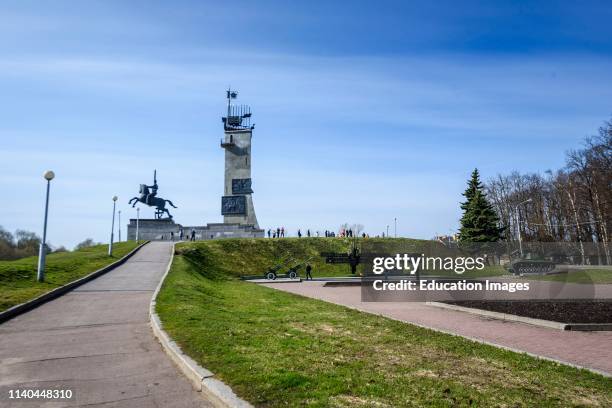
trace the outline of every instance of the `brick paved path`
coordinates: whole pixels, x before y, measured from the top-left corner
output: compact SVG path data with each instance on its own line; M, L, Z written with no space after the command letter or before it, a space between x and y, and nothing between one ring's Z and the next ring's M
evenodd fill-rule
M270 283L265 286L331 302L368 312L378 314L398 320L428 327L473 339L557 360L603 372L612 375L612 332L583 332L563 331L533 326L521 323L495 320L462 312L447 310L414 302L361 302L361 288L357 286L323 287L324 282L313 281L298 283Z

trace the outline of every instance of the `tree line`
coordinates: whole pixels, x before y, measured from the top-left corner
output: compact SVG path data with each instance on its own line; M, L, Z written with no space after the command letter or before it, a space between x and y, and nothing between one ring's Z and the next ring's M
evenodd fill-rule
M555 171L548 170L543 174L514 172L508 175L499 175L485 184L484 190L489 201L496 213L501 239L508 241L516 241L520 237L525 242L571 242L576 243L584 264L586 258L596 259L592 262L611 264L612 260L610 247L612 222L611 218L612 200L612 120L600 127L597 134L586 138L581 148L567 152L565 166Z
M42 240L36 233L20 229L16 230L14 234L0 226L0 260L13 260L38 255L40 245ZM95 242L90 238L87 239L76 245L75 250L81 249L100 244ZM47 253L65 252L68 250L63 246L55 247L47 243Z

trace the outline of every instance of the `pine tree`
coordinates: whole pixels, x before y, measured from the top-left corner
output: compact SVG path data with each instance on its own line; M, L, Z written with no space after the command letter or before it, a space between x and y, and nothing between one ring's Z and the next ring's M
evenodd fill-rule
M463 194L467 201L460 204L463 211L463 215L461 219L461 227L459 233L459 240L462 242L495 242L501 239L503 229L499 227L499 219L492 206L488 201L481 182L479 173L476 168L468 182L468 187Z

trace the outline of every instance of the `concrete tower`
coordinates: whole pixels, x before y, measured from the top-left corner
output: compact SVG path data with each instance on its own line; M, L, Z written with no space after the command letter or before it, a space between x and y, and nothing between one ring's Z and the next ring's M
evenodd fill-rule
M237 99L237 91L227 90L227 116L222 118L224 126L224 137L221 141L221 146L225 151L225 176L224 195L222 199L222 212L225 224L238 224L251 227L258 230L259 228L252 200L251 157L251 148L252 132L254 128L250 121L251 113L249 106L232 104L232 99Z

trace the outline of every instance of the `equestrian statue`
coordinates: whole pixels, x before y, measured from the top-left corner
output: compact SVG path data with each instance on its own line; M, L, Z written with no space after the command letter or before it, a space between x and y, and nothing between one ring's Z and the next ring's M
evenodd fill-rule
M163 215L167 213L168 219L172 219L172 215L170 214L169 210L165 208L166 203L170 204L173 208L177 208L171 201L157 196L158 185L156 178L156 170L154 170L154 181L153 185L149 186L145 184L140 184L140 196L131 198L129 201L133 208L139 201L149 206L156 206L155 217L157 219L162 219Z

